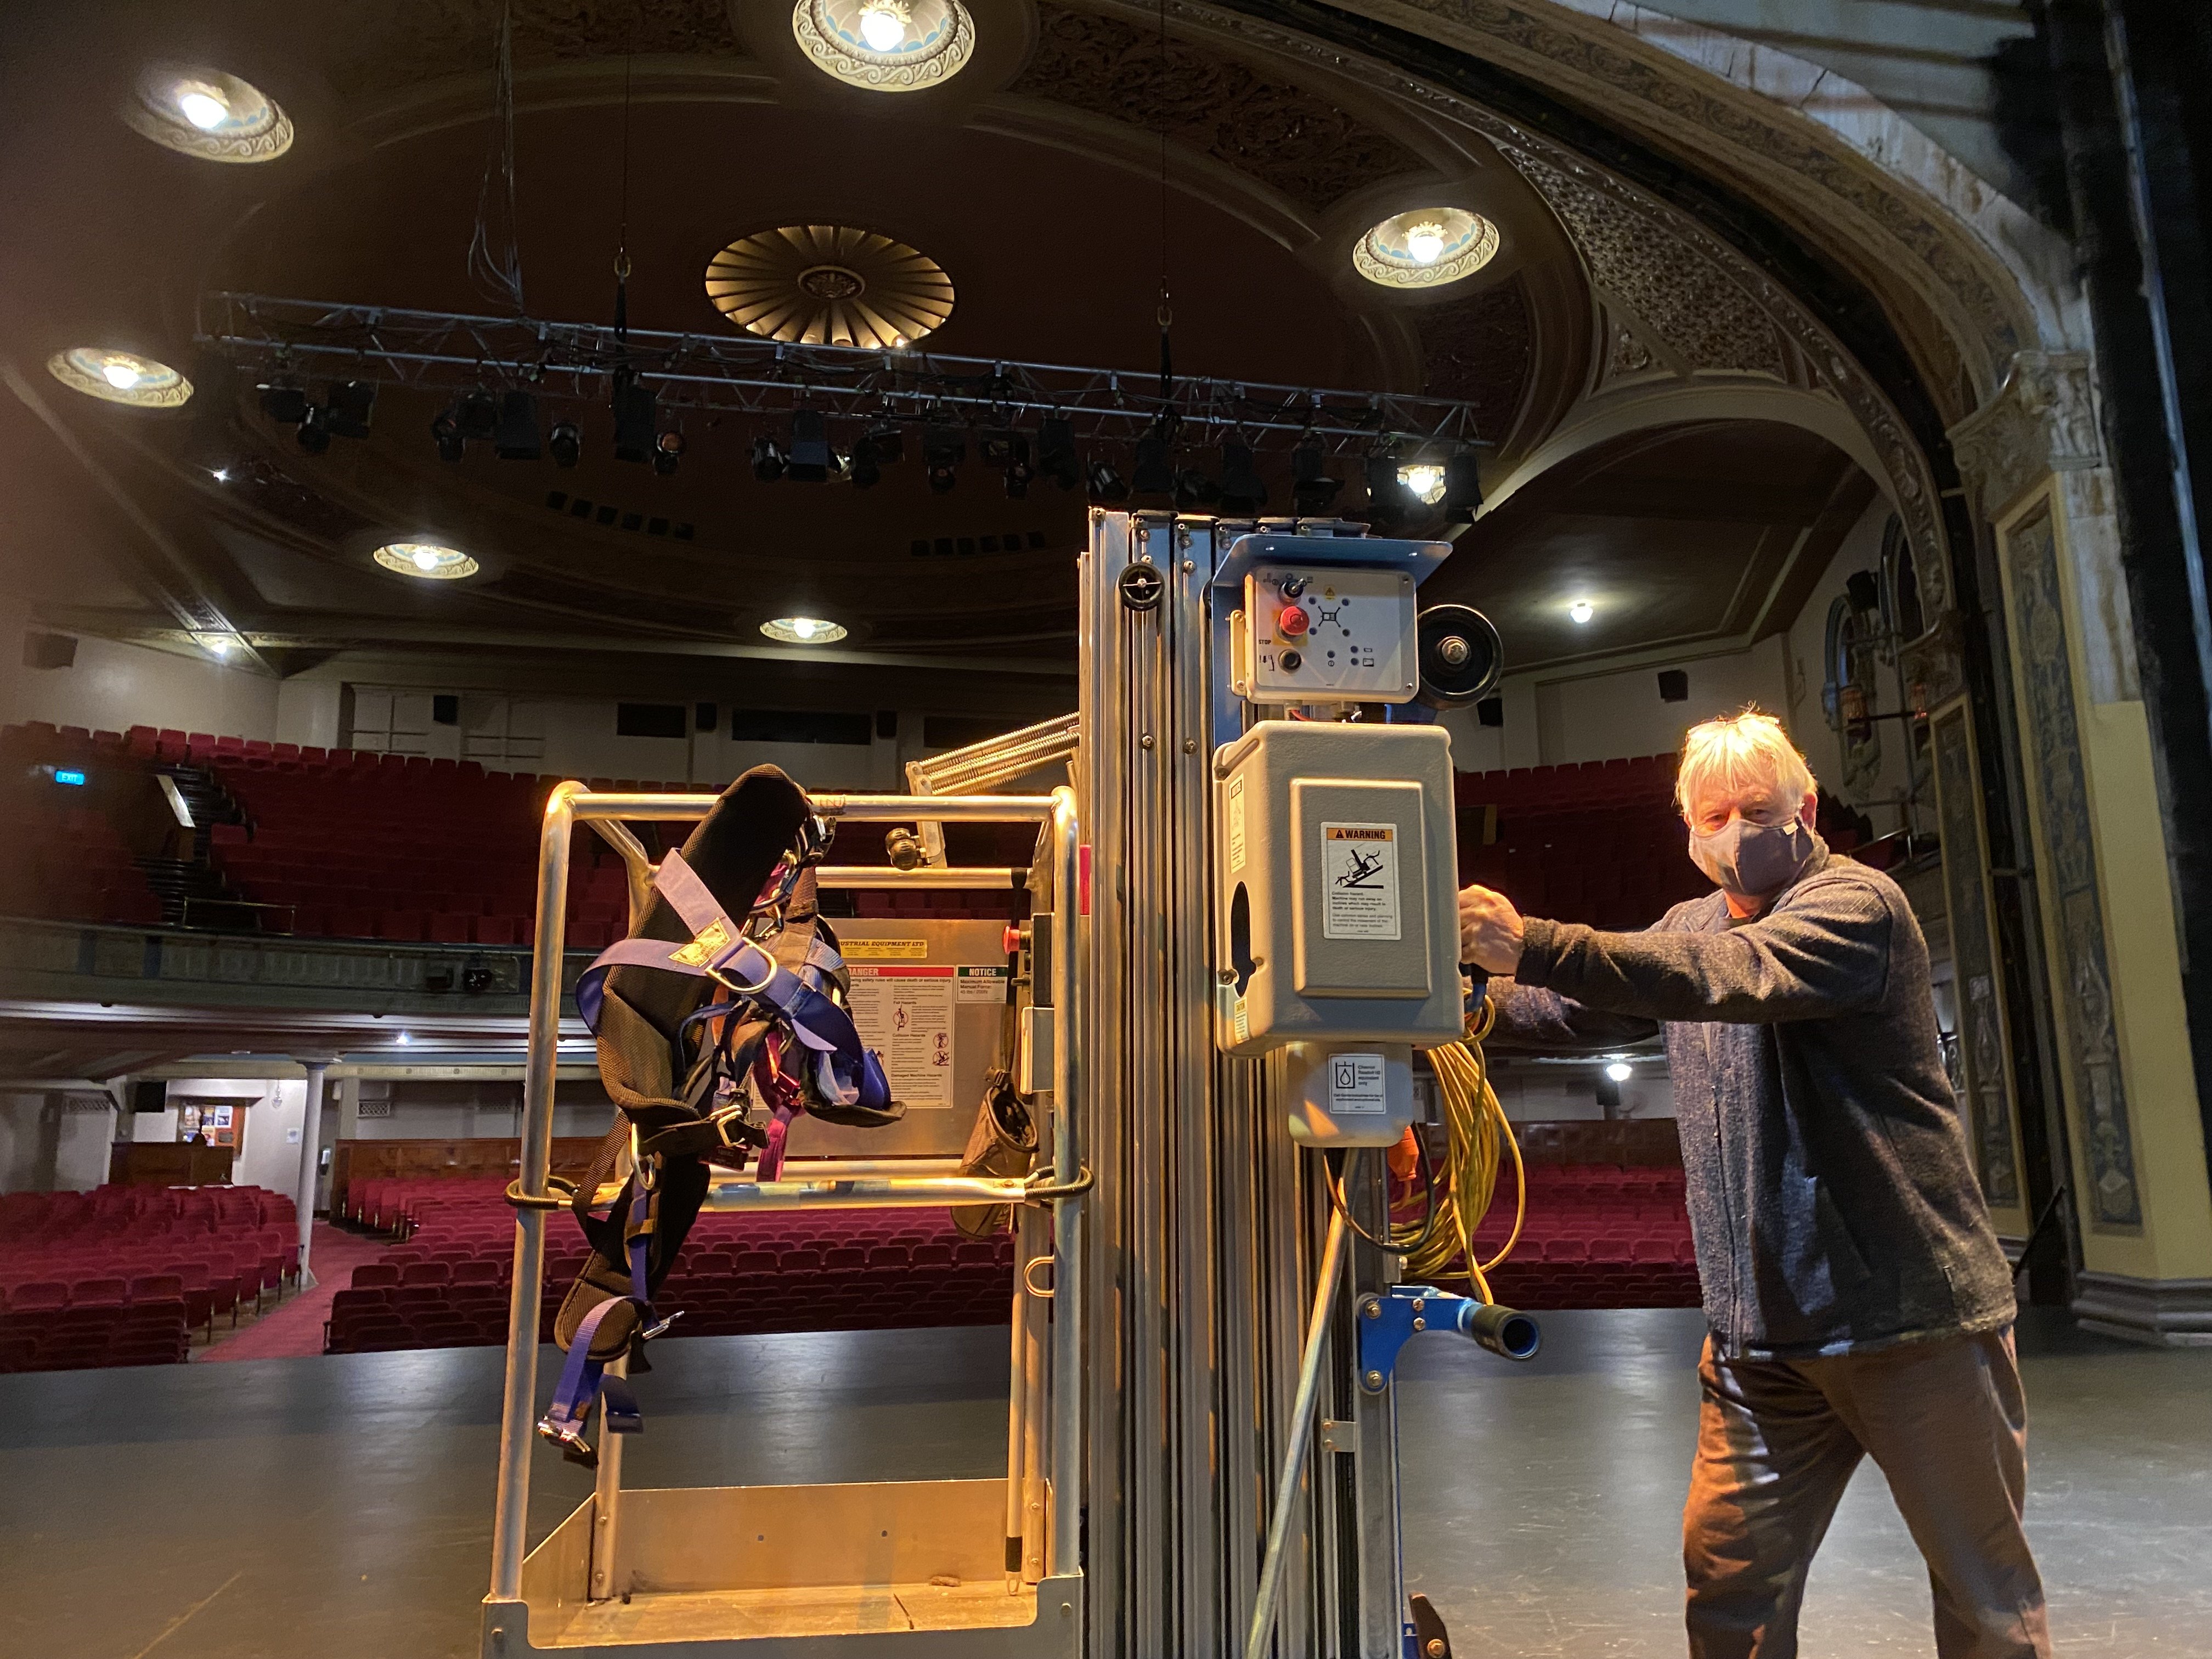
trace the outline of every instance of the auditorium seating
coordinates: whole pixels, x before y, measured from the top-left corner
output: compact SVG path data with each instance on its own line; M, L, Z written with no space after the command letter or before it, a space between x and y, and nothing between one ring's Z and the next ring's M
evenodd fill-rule
M1510 1258L1487 1275L1493 1298L1529 1311L1588 1308L1695 1306L1700 1300L1680 1167L1529 1164L1527 1222ZM1516 1210L1510 1169L1501 1172L1492 1206L1474 1235L1478 1255L1486 1261L1496 1255L1510 1232ZM1443 1278L1464 1285L1464 1273L1456 1267Z
M88 1193L17 1193L0 1196L0 1371L182 1362L191 1329L212 1330L219 1316L235 1325L240 1304L281 1291L286 1278L298 1278L294 1203L280 1194L247 1187L175 1188L106 1185Z
M1008 1316L1012 1263L1011 1239L970 1240L954 1230L945 1210L701 1214L655 1306L664 1315L680 1313L671 1335L1000 1323ZM371 1179L356 1183L354 1206L404 1236L377 1262L362 1266L334 1298L325 1349L335 1353L504 1343L507 1335L514 1226L498 1179ZM554 1315L587 1252L580 1233L563 1213L550 1218L546 1276L539 1295L540 1337L550 1340Z
M1458 775L1460 879L1496 888L1527 914L1619 930L1647 927L1674 904L1711 890L1685 853L1686 831L1672 799L1677 757L1665 756Z

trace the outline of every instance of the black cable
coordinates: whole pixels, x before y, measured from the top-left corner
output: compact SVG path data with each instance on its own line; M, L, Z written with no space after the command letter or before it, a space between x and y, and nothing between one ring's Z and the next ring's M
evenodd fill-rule
M1416 1133L1417 1164L1422 1174L1426 1212L1419 1234L1407 1242L1380 1240L1366 1231L1347 1209L1342 1194L1343 1172L1352 1167L1359 1149L1327 1149L1324 1153L1324 1184L1333 1208L1342 1216L1351 1231L1362 1241L1376 1249L1404 1255L1422 1249L1432 1236L1439 1218L1434 1170L1425 1137ZM1386 1232L1389 1231L1388 1221L1389 1200L1386 1173L1385 1193Z

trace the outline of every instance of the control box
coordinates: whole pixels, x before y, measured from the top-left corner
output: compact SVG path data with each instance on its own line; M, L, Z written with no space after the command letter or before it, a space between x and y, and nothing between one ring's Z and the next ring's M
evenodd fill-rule
M1246 573L1242 607L1231 622L1231 690L1250 702L1271 705L1351 702L1403 703L1416 697L1419 678L1416 665L1417 616L1414 577L1403 569L1259 565Z
M1453 779L1448 734L1435 726L1264 720L1217 753L1215 763L1217 1046L1231 1054L1256 1054L1291 1043L1372 1042L1425 1045L1453 1041L1462 1032L1458 969Z

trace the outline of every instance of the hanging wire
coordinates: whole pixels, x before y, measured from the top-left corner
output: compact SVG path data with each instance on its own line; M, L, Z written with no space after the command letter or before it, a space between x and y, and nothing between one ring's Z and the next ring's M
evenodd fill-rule
M466 268L473 285L489 299L508 307L518 315L526 315L517 232L512 26L512 3L503 6L496 38L493 86L492 137L482 181Z
M621 361L616 371L616 387L618 398L628 376L627 347L628 338L627 281L632 269L627 246L627 233L630 169L630 136L632 106L632 78L638 32L642 21L643 0L640 0L629 49L625 53L622 110L617 246L613 267L616 282L613 329L617 353Z
M1169 274L1169 132L1168 95L1170 71L1169 63L1166 0L1158 0L1158 40L1159 74L1156 83L1160 146L1159 174L1160 191L1159 291L1158 321L1160 331L1160 397L1164 403L1173 398L1174 378L1171 347L1172 307Z

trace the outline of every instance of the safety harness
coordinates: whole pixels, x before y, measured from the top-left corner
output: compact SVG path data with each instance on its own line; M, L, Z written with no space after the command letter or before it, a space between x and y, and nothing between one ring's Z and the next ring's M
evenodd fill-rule
M878 1054L864 1047L847 1006L850 981L832 932L817 911L815 873L833 833L795 784L775 767L757 768L733 784L679 851L666 854L653 882L653 899L630 936L602 953L578 980L578 1009L598 1040L600 1077L619 1114L569 1205L592 1250L556 1316L554 1337L568 1353L550 1407L538 1429L572 1461L592 1466L598 1456L582 1433L593 1402L604 1399L609 1431L634 1432L641 1426L634 1392L605 1367L626 1353L638 1373L648 1370L642 1346L670 1328L652 1304L706 1195L710 1164L741 1171L753 1158L763 1182L780 1176L790 1125L803 1112L850 1127L878 1127L900 1120ZM627 1146L633 1170L605 1218L593 1214L594 1197Z

